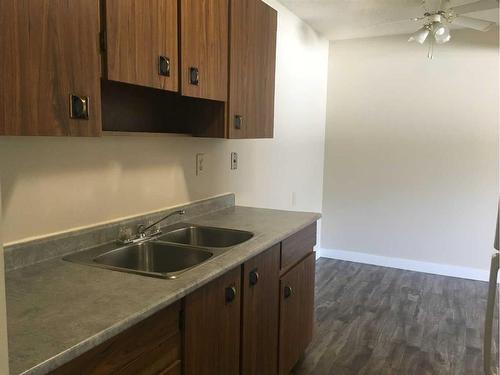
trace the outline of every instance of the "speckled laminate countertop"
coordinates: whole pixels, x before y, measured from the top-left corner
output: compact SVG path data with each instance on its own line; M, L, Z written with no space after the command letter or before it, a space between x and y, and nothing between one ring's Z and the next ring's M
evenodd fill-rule
M189 221L190 223L251 231L255 234L252 239L235 247L226 253L182 274L180 278L175 280L158 279L86 266L55 259L9 272L6 276L10 374L45 374L78 356L185 296L194 290L246 261L320 218L320 214L241 207L236 206L201 216Z

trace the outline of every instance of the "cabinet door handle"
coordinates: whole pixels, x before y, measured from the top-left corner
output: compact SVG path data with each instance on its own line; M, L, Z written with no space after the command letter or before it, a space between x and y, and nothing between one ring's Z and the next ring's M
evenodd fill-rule
M70 112L70 119L78 119L89 120L89 97L85 96L81 96L70 94L69 102Z
M293 288L290 286L285 286L284 289L284 298L287 299L292 296L293 292Z
M189 70L189 74L190 84L198 86L199 84L199 69L195 67L190 67Z
M170 60L168 57L164 56L159 56L159 75L169 77L170 75Z
M256 268L249 273L249 282L250 286L255 286L258 282L260 277L258 272Z
M234 301L236 297L237 293L236 287L234 286L230 286L225 289L225 297L226 303L230 303Z
M243 116L239 115L235 115L234 121L234 125L235 129L241 129L243 125Z

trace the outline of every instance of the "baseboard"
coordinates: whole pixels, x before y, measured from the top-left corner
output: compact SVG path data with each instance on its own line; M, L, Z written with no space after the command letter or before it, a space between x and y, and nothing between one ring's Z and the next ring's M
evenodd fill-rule
M480 269L433 263L400 258L389 257L351 251L317 248L317 258L326 258L342 260L373 265L427 273L439 275L455 277L474 280L485 281L489 281L489 271Z

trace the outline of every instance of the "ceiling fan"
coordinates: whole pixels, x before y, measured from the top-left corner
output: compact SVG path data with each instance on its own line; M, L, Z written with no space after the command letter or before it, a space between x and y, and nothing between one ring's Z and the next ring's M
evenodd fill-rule
M439 10L429 10L425 0L423 0L422 5L425 12L423 16L411 19L412 21L424 23L422 27L409 37L409 42L416 42L422 44L429 39L429 50L428 57L432 59L433 53L434 43L441 44L448 43L451 39L451 33L448 25L454 25L484 32L489 30L496 23L485 20L465 16L461 15L464 14L486 10L494 9L499 7L499 0L481 0L468 4L450 7L450 0L441 0Z

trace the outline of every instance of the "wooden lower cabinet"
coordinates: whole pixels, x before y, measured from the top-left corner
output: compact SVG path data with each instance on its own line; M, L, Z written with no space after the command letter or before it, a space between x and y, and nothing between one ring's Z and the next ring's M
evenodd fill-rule
M270 249L244 263L243 268L243 280L242 291L243 295L242 322L241 375L276 375L278 367L278 335L279 313L279 280L280 258L280 243Z
M314 320L314 295L315 273L315 253L312 252L280 279L280 311L279 334L279 375L289 374L293 367L301 357L312 339Z
M299 231L282 241L281 246L281 274L284 274L301 260L308 254L312 252L315 245L316 245L317 229L317 224L316 222Z
M184 354L184 375L220 375L225 374L230 375L239 373L240 359L241 272L241 267L237 267L190 294L185 299Z
M315 255L313 251L316 229L314 224L302 230L196 290L180 301L166 308L52 372L53 375L106 375L110 374L129 375L280 375L288 374L301 357L312 339L314 318ZM298 254L304 255L296 260Z

